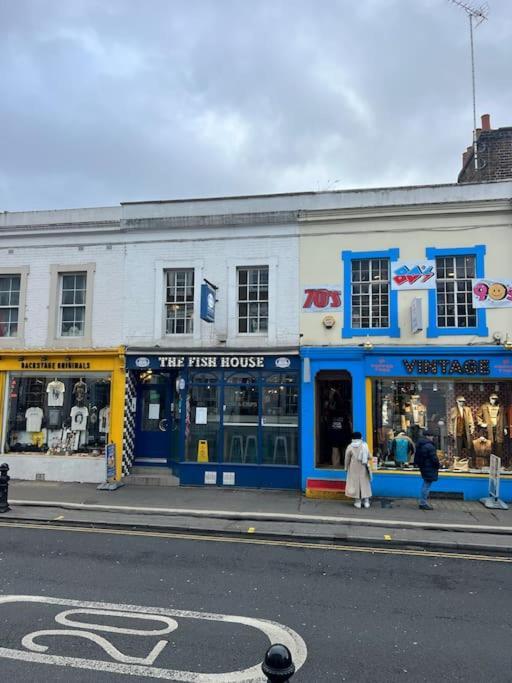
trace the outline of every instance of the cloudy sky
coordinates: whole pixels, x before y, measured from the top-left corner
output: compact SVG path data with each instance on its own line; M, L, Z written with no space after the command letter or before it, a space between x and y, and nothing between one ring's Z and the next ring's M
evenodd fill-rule
M444 0L0 0L0 210L9 210L114 205L122 201L450 182L455 182L464 148L471 142L472 117L468 19L461 9ZM512 1L490 0L489 20L476 29L477 113L490 113L493 127L512 125Z

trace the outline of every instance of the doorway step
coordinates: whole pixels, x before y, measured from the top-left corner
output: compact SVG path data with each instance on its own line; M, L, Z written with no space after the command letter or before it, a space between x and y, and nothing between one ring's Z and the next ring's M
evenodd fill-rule
M306 497L317 499L328 499L347 500L345 493L346 480L311 478L308 478L306 485Z
M131 471L130 475L124 477L123 482L127 485L162 486L170 487L179 486L179 478L173 475L169 469L134 466Z

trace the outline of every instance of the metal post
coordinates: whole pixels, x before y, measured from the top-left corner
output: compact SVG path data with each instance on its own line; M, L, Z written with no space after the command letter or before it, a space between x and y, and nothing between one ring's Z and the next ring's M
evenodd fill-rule
M0 467L0 513L4 513L10 511L10 508L8 504L8 483L10 479L7 473L9 470L9 466L7 463L3 463Z
M293 663L291 654L288 648L281 644L273 644L267 651L262 666L262 670L269 683L285 683L291 679L295 671L295 667Z

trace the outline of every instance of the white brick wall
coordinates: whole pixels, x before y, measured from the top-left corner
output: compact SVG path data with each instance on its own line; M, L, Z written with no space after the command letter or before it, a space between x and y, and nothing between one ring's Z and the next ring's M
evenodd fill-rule
M159 235L157 242L126 244L125 283L126 309L123 334L127 344L133 346L148 346L157 345L173 348L219 346L219 338L227 337L223 347L297 346L298 342L298 241L296 226L272 226L271 230L246 227L215 230L216 238L211 238L207 230L201 230L193 237L173 231L173 235ZM270 315L268 335L238 335L234 323L237 314L236 267L246 265L269 265ZM195 268L196 301L194 319L194 334L190 336L177 335L169 336L162 335L163 321L163 272L164 268ZM215 323L209 324L199 320L199 288L204 277L218 287ZM260 237L250 237L255 232L260 232Z
M54 264L72 265L93 262L97 265L94 280L92 316L92 339L94 347L108 347L122 344L122 285L124 248L120 245L108 250L105 245L91 247L85 246L79 251L77 246L67 246L43 248L39 244L13 247L11 254L3 252L1 256L2 268L15 270L17 266L29 266L30 270L28 275L25 317L25 338L19 346L34 348L53 346L48 338L48 310L50 298L54 293L50 292L50 267ZM0 349L3 342L0 337Z

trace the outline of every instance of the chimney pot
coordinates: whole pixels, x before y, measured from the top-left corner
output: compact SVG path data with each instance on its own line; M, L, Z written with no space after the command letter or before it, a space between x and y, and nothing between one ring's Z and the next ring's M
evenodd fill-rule
M485 130L491 130L490 116L489 114L485 114L481 116L481 121L482 129Z

